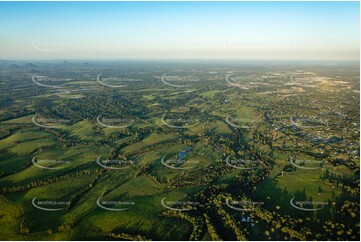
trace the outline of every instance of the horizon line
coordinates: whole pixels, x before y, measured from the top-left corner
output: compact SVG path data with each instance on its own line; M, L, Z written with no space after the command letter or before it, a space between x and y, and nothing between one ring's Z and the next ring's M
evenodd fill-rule
M345 61L360 62L361 58L355 59L314 59L282 58L277 59L265 58L264 59L260 58L145 58L135 57L131 58L126 58L68 58L70 59L62 58L39 58L34 59L30 58L0 58L0 61L170 61L227 61Z

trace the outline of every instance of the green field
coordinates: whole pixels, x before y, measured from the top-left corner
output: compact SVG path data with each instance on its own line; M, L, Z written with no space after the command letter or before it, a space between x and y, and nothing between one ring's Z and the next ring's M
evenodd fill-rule
M190 64L155 64L130 66L116 63L100 63L97 68L73 65L72 73L53 64L56 76L72 76L72 81L61 83L63 87L56 90L34 84L27 78L28 68L16 71L22 78L4 79L11 71L1 71L3 86L0 90L0 226L0 240L330 240L358 240L359 232L359 92L350 91L359 87L357 66L340 65L338 70L323 64L313 65L304 64L305 71L300 74L297 65L236 65L220 64L214 72L214 66L204 63L194 66ZM109 77L116 76L120 68L125 76L133 77L122 90L99 84L88 76L96 76L102 71ZM180 82L171 87L160 80L162 73L173 73L168 76L190 76L197 79L188 83L190 88L179 88ZM226 73L231 73L239 85L248 87L243 89L225 82ZM39 63L36 68L38 74L47 71L47 65ZM288 84L290 76L298 74L295 86ZM259 76L252 82L243 80L244 76ZM340 86L333 84L340 78L348 83ZM330 119L327 125L316 120ZM331 96L336 90L340 95Z

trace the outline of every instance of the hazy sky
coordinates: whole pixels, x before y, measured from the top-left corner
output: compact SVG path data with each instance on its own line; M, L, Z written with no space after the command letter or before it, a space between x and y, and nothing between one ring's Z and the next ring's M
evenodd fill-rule
M254 59L359 59L360 13L359 2L187 2L87 2L59 2L0 2L0 59L113 59L136 58L163 58Z

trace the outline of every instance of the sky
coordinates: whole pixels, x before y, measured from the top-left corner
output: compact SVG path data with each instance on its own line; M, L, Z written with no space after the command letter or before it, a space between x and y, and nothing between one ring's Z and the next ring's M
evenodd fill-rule
M0 59L112 59L224 59L309 60L359 60L360 54L360 2L0 2Z

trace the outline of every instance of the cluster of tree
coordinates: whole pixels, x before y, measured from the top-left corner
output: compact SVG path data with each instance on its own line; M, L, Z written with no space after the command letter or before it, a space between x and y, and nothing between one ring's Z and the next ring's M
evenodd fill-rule
M124 155L128 157L140 154L154 150L162 149L168 147L182 144L186 141L179 140L178 138L174 138L176 139L169 140L144 147L133 151L127 152L124 153Z
M73 207L75 206L76 202L80 200L83 196L93 188L99 178L99 176L96 176L88 185L85 189L79 189L79 191L72 195L68 202L66 209L69 210Z
M219 194L217 195L212 196L212 201L216 208L216 210L217 216L215 217L219 216L226 231L231 231L234 235L236 240L241 241L246 241L248 233L245 229L241 229L241 225L238 220L237 222L235 219L230 213L228 213L224 207L224 200L229 198L223 194Z
M0 118L0 122L7 121L13 119L22 117L30 115L33 113L33 110L32 110L28 108L22 108L22 109L14 111L10 110L8 110L2 114Z
M207 227L207 231L209 234L213 242L214 241L221 241L221 239L217 233L217 232L214 226L213 226L209 216L205 213L203 215L205 219L205 222Z
M120 239L132 241L152 241L141 235L131 235L127 233L116 233L112 232L108 234L108 238L109 237L117 239Z
M190 172L186 172L182 173L182 176L178 177L174 180L171 183L171 187L174 188L184 187L186 186L205 185L209 184L216 179L225 175L232 171L232 168L224 164L220 164L220 160L214 165L210 166L203 169L198 169Z
M63 232L70 231L74 228L75 224L75 222L73 221L69 221L71 222L67 222L62 224L57 228L58 232Z
M346 191L350 193L354 196L356 196L360 194L359 180L358 180L352 175L334 173L334 172L330 171L330 169L326 168L327 169L323 169L322 175L320 177L320 181L322 181L325 183L334 187L335 186L343 188Z
M197 216L193 216L189 214L187 213L189 212L183 212L172 210L167 210L162 213L163 216L168 217L180 218L186 220L192 224L193 225L193 229L191 234L189 238L190 241L199 240L201 240L203 235L204 235L204 223L201 217Z
M9 193L25 191L33 188L48 185L52 183L58 182L60 181L85 175L96 175L101 174L106 171L104 170L106 169L97 168L99 169L92 169L79 171L72 174L65 175L47 179L48 180L43 180L31 182L27 184L18 186L2 188L1 192L2 194Z

